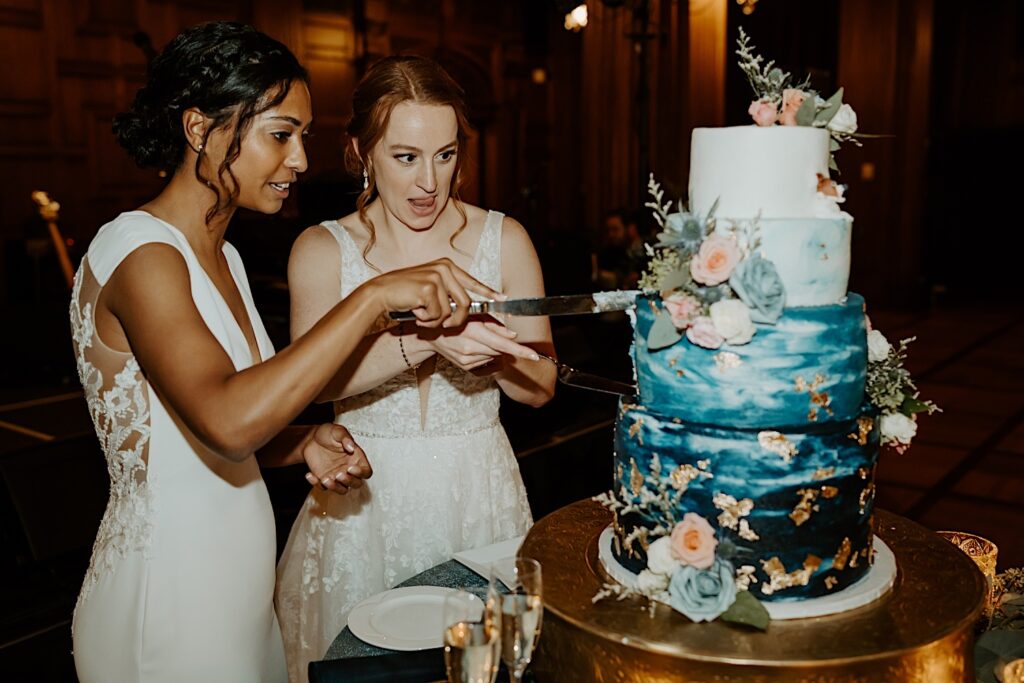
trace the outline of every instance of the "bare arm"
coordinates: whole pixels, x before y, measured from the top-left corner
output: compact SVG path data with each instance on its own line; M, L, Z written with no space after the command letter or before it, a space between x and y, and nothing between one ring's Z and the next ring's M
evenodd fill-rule
M214 451L231 460L241 461L278 434L319 392L355 349L374 320L386 310L413 309L424 327L463 323L465 315L460 307L469 304L464 287L495 294L446 261L384 275L365 283L343 302L334 307L298 341L267 361L238 372L207 326L193 303L188 268L179 252L167 244L148 244L132 252L117 268L102 291L99 304L117 318L148 380L198 438ZM454 315L447 305L449 297L462 304Z
M362 393L423 362L438 352L437 342L441 329L429 335L418 334L422 329L410 323L366 336L357 345L356 349L318 395L317 401L330 401ZM295 243L290 257L288 278L291 301L291 334L293 340L301 337L329 310L338 303L341 294L340 271L340 253L334 237L324 228L315 225L303 232ZM531 350L512 341L500 325L492 324L487 338L496 351L523 358L532 356Z
M288 276L290 299L290 327L292 340L298 340L341 300L341 259L338 245L334 237L322 226L313 226L304 231L295 242L289 259ZM396 329L374 333L360 339L353 353L315 398L321 403L361 393L378 385L408 369L399 347ZM426 348L414 350L407 348L406 354L413 365L428 359L434 353Z
M503 224L501 252L502 256L503 290L510 298L528 298L545 296L543 278L538 257L527 232L522 225L513 219L506 217ZM553 364L545 360L535 361L509 356L502 356L502 370L495 375L500 388L512 399L538 408L548 402L554 394L557 372ZM505 322L510 329L517 333L516 341L549 356L555 356L549 319L542 316L509 316Z

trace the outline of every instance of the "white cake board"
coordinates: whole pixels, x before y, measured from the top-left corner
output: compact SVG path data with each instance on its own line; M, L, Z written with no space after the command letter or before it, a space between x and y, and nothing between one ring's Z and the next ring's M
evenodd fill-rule
M892 550L876 535L872 541L876 559L865 576L841 591L806 600L783 602L762 601L772 620L783 620L816 617L839 613L865 605L876 600L888 592L894 584L897 572L896 560ZM636 588L637 575L620 564L612 552L613 531L610 525L602 533L599 539L599 559L606 572L617 582L629 588ZM756 590L757 584L753 584L750 590Z

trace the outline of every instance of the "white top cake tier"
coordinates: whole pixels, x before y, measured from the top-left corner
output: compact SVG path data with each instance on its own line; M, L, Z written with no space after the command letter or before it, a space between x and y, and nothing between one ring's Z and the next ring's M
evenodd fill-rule
M827 129L804 126L776 126L762 127L750 125L718 128L695 128L692 133L689 196L690 209L698 215L705 216L717 198L719 203L715 213L716 217L753 218L760 213L763 218L834 218L843 215L835 202L817 192L818 175L828 177L829 135Z

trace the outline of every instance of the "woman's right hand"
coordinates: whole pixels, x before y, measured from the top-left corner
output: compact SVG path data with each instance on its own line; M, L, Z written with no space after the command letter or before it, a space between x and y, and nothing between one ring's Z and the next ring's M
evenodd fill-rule
M495 320L473 318L462 327L443 330L423 330L417 335L431 345L434 351L448 359L452 363L466 371L475 370L505 355L536 361L540 358L533 349L515 342L516 333Z
M377 294L377 298L386 312L411 310L416 317L418 325L429 328L442 327L461 327L466 321L471 300L466 290L471 291L487 299L502 299L506 297L475 279L446 257L432 262L382 274L367 282L366 286L371 287ZM454 301L456 305L453 313L449 301Z

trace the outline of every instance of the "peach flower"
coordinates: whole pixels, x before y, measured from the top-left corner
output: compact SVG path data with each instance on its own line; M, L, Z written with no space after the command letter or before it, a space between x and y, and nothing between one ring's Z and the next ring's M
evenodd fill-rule
M718 542L713 527L701 516L695 513L689 512L684 515L683 520L676 525L671 534L671 549L673 557L686 565L690 565L699 569L709 569L715 561L715 553Z
M664 305L670 316L672 323L679 330L687 329L700 314L701 310L701 303L694 297L688 294L676 292L664 299Z
M771 101L760 99L752 102L748 108L748 112L752 117L756 125L764 127L774 125L778 114L776 106Z
M695 281L710 286L714 286L726 281L739 261L741 256L739 248L733 239L719 235L713 234L704 241L690 263L691 273Z
M779 122L783 125L787 125L792 126L797 125L796 116L798 111L809 94L797 89L786 89L783 91L782 110L779 116Z

